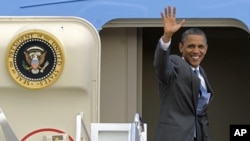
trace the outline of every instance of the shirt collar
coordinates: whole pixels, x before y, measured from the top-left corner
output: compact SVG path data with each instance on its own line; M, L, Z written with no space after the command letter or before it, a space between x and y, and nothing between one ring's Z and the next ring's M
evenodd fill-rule
M191 66L192 70L194 71L195 70L199 71L199 66L195 68Z

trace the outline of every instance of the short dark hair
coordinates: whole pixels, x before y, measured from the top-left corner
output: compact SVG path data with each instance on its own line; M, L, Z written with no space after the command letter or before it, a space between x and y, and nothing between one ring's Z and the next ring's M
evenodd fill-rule
M198 28L190 28L188 29L184 32L183 33L181 39L182 44L186 39L188 35L200 35L204 36L205 40L206 44L207 43L207 39L206 35L204 31Z

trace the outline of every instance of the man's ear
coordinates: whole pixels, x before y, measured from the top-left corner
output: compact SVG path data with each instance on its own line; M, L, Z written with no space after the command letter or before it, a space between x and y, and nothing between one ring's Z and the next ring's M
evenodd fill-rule
M208 43L206 46L205 55L207 53L208 49Z

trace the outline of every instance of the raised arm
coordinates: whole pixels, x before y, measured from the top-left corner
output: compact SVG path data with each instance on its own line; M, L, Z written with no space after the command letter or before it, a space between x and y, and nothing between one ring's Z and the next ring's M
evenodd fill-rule
M169 6L164 9L165 10L164 13L161 13L162 23L163 21L164 32L162 38L163 42L168 43L168 44L163 44L160 39L159 43L158 43L155 51L154 64L157 76L161 81L166 83L169 78L171 75L174 69L173 67L174 67L169 59L170 52L169 48L168 50L170 44L169 44L172 37L173 34L181 28L181 27L185 22L185 20L183 20L179 23L176 23L176 8L174 7L172 8Z

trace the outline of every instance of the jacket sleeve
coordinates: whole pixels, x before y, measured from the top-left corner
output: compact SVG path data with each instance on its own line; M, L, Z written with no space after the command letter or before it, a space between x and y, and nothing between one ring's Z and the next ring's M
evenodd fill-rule
M156 49L155 48L154 62L154 66L156 73L157 76L160 81L166 84L167 84L170 77L174 69L172 62L171 64L170 53L170 48L166 51L161 48L161 44L159 43L158 42Z

